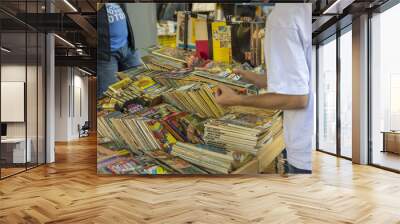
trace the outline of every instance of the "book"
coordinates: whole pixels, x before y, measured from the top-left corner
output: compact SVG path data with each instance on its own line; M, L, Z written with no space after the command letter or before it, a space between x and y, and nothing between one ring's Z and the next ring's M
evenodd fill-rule
M97 120L98 125L98 129L101 136L113 142L115 145L119 146L123 146L126 144L121 136L117 131L111 121L114 117L118 117L121 116L121 112L117 111L109 113L105 113L100 116L98 116Z
M257 114L253 113L239 112L241 113L229 113L218 119L209 119L204 125L205 129L203 138L207 144L223 148L229 150L233 150L251 153L251 154L256 155L265 143L266 145L273 137L275 133L282 129L282 123L281 116L277 116L281 113L278 110L272 113L268 112L262 115L259 111Z
M227 78L230 74L225 75L227 76L219 76L206 71L194 71L190 74L192 74L191 80L195 80L193 81L199 80L212 84L216 85L219 84L223 84L228 86L232 88L241 94L257 94L257 88L252 84L244 82L239 80L235 80L231 78Z
M177 27L176 44L177 48L188 49L195 49L195 29L194 25L193 20L189 12L182 11L178 11L177 13L176 11L177 19Z
M130 69L117 73L120 80L109 86L103 98L99 99L97 107L99 148L98 155L98 169L99 173L123 174L223 174L241 172L245 170L253 170L254 163L260 164L265 162L257 160L260 155L270 160L265 149L275 145L278 134L282 132L282 117L280 111L259 109L247 107L233 107L223 108L216 103L214 94L219 84L224 84L242 94L256 94L251 84L241 81L232 71L233 65L222 62L207 62L200 68L193 69L181 67L186 53L192 53L174 49L153 47L148 49L149 53L145 66Z
M149 152L149 155L153 158L157 159L161 163L165 164L170 167L178 173L183 174L208 174L208 172L178 157L172 155L168 153L161 150L157 150L155 151Z
M216 118L221 117L224 113L224 109L215 102L215 98L212 90L209 86L205 84L194 83L187 85L165 92L163 95L164 100L169 103L181 109L181 110L195 114L203 118L212 117Z
M195 12L211 12L215 11L217 7L217 3L193 3L192 6L192 11Z
M171 154L178 156L192 163L202 167L214 173L229 173L233 170L239 168L243 164L251 159L253 157L248 154L241 152L234 152L230 151L210 145L198 144L195 145L181 142L177 142L172 149Z
M208 33L207 22L207 18L203 18L199 17L194 20L195 32L196 30L195 35L196 40L195 42L196 50L196 54L202 58L204 59L208 59L210 58L209 51L209 44Z
M213 60L217 62L220 62L231 63L232 61L231 36L231 31L230 26L225 23L227 22L221 21L216 21L218 22L213 22L211 25L212 32Z
M192 55L193 55L193 53L182 49L166 47L161 47L161 48L151 51L151 54L156 55L163 58L170 60L179 62L184 63L186 63L186 58Z

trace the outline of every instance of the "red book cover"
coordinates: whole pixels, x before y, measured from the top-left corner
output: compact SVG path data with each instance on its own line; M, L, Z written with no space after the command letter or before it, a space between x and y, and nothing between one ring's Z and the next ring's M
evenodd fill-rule
M209 59L209 53L208 44L208 40L196 40L196 50L197 56L198 54L201 58L205 59Z

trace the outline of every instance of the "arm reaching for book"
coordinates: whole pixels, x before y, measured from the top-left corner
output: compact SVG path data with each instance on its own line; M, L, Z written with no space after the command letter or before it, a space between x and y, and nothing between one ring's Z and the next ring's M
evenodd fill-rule
M308 95L287 95L281 94L269 93L258 95L251 95L247 96L239 95L233 90L228 87L220 85L218 89L216 96L216 102L222 106L233 106L237 105L253 107L269 109L277 109L286 110L297 109L301 109L306 107L308 102Z
M233 72L239 75L245 80L246 80L251 83L252 83L258 87L259 88L266 88L267 86L267 76L265 75L260 75L256 73L239 69L233 69Z

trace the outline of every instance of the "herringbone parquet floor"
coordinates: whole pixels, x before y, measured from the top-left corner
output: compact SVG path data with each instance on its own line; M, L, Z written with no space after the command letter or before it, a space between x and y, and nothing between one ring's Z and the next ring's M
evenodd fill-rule
M313 223L400 223L400 175L366 166L353 165L348 161L320 153L314 153L314 173L310 175L299 175L286 178L272 175L261 176L219 177L189 177L184 178L172 177L155 178L137 177L100 177L96 175L96 151L95 138L86 138L85 140L57 145L57 163L43 166L19 175L0 181L0 223L142 223L166 223L170 224L191 223Z

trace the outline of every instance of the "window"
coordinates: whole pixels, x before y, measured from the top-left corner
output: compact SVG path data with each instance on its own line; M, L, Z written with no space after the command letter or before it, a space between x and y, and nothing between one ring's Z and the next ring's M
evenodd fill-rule
M396 134L391 131L400 131L400 64L398 59L400 50L400 31L398 28L398 23L400 20L400 4L399 4L379 14L374 15L371 20L371 39L372 43L371 56L372 61L371 84L371 97L370 101L371 107L370 115L371 125L372 154L371 156L373 164L397 170L400 170L400 143L396 143L395 150L388 150L385 144L386 140L384 139L385 135L396 135L394 142L400 142L400 133Z
M4 20L12 21L12 23L0 23L0 84L1 99L0 110L2 115L0 123L2 127L2 138L0 146L0 179L10 176L45 163L45 62L46 55L45 48L46 41L45 34L29 26L9 15L0 11L0 16ZM11 8L18 7L21 11L20 16L26 15L25 12L30 13L40 13L45 2L43 1L28 2L24 1L1 1L0 7L7 6ZM10 99L10 95L14 101L4 99ZM11 107L16 109L11 111Z
M351 26L347 28L351 29L340 36L340 123L341 121L340 128L340 141L341 145L340 148L341 156L352 158L352 37Z
M318 51L318 113L318 149L324 151L332 153L336 153L336 83L336 38L324 44L319 46Z

